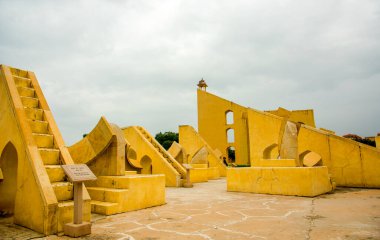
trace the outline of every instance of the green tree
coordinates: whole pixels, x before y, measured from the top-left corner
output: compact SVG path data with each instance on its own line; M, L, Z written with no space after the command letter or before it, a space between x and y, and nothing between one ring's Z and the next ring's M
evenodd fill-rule
M174 141L179 142L179 134L174 132L169 132L171 131L163 133L161 132L155 135L155 139L167 150L168 150Z
M342 136L345 138L348 138L355 141L365 144L369 145L370 146L376 147L376 145L375 141L372 140L367 138L363 138L355 134L347 134Z

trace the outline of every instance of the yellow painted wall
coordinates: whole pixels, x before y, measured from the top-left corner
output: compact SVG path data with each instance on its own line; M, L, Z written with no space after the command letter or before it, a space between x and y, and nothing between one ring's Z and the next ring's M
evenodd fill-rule
M248 135L248 129L247 112L246 108L227 100L223 99L205 91L197 89L198 101L198 129L199 133L208 144L214 149L219 149L227 156L227 148L230 146L235 147L235 154L236 164L249 164ZM227 143L227 129L231 128L234 129L234 136L235 142L231 144ZM226 120L226 111L233 111L234 124L227 125Z
M179 126L179 145L183 147L186 151L188 155L189 153L190 158L200 149L205 146L205 144L199 136L198 138L196 131L191 126L187 125L183 125Z
M361 144L360 146L362 163L363 175L365 186L368 187L380 188L380 149L374 150L374 148L366 145Z
M292 121L297 123L299 122L305 124L309 126L315 127L314 111L312 109L308 109L306 110L295 110L289 111L290 115L288 116L286 116L290 118L287 120ZM282 113L284 111L280 111L284 108L280 108L276 110L274 110L264 111L281 117L285 117Z
M129 174L131 175L119 176L99 176L94 185L99 187L87 187L92 198L97 203L92 205L92 211L95 212L106 215L110 215L124 212L137 210L160 205L165 204L165 176L161 174L150 175L140 174Z
M123 205L124 209L129 211L151 207L160 205L165 204L165 176L160 174L156 174L154 175L134 175L128 176L129 180L129 186L128 188L130 192L129 194L134 197L129 197L125 200Z
M295 122L300 122L305 124L309 126L316 127L314 117L314 111L311 109L307 109L309 110L292 110L291 113L289 120Z
M207 182L208 180L208 168L193 168L191 169L190 170L190 181L193 183Z
M220 178L220 173L218 168L216 167L209 167L208 164L191 164L189 165L193 168L190 169L190 181L194 183L201 182L205 182L211 179L216 179Z
M249 128L250 148L250 159L251 165L254 165L254 161L258 161L262 159L277 158L276 155L278 156L278 148L274 147L272 151L274 153L270 156L266 156L265 152L268 152L268 149L272 146L278 145L279 136L282 124L283 118L277 116L272 114L259 111L252 109L248 109L248 124Z
M261 159L259 160L253 161L251 166L254 167L296 167L297 165L295 159Z
M191 167L196 168L208 168L208 164L190 164Z
M380 167L380 150L366 145L319 130L306 126L302 126L298 135L299 149L300 156L308 151L312 151L318 153L322 158L323 165L327 166L334 180L338 186L357 187L380 187L380 181L379 177Z
M245 192L271 194L290 195L312 197L329 192L333 189L328 173L327 167L314 167L310 168L304 167L251 167L249 168L228 168L227 173L227 191Z
M324 131L330 134L335 134L335 131L330 130L325 128L319 128L319 130Z
M148 141L140 132L136 127L132 126L123 129L124 136L134 149L136 153L136 158L140 160L146 156L150 158L152 162L152 174L164 174L166 178L166 186L179 187L181 183L180 182L181 176L172 165L167 162L163 157Z
M210 180L215 179L219 179L221 175L220 176L220 172L218 168L216 167L209 167L208 169L207 167L208 173L208 179Z

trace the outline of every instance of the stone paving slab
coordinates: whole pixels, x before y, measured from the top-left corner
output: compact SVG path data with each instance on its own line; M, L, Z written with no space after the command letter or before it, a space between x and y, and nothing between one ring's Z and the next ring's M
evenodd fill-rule
M11 240L15 239L20 240L25 240L39 238L43 237L43 235L35 232L26 228L13 224L13 220L12 217L0 217L0 239L3 240Z
M140 240L183 239L214 239L218 240L231 239L235 240L244 239L292 239L299 240L321 239L348 240L355 239L363 240L380 239L380 190L369 189L344 188L336 190L334 194L328 194L313 198L269 195L245 193L226 192L226 179L220 179L194 185L194 188L166 188L167 204L162 206L110 216L93 215L92 235L80 239ZM59 239L71 239L67 237L50 236L42 238L38 237L36 239L54 240ZM4 229L0 223L0 233Z

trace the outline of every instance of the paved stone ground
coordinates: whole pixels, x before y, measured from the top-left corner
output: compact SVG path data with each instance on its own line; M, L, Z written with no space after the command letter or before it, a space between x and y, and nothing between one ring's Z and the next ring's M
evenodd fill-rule
M26 228L13 224L13 219L10 217L0 217L0 239L3 240L14 240L12 239L23 240L39 238L43 237L43 235L35 232Z
M343 188L336 190L334 194L328 194L313 198L296 197L226 192L226 179L221 179L195 185L193 189L179 188L167 188L167 205L106 217L98 215L93 215L92 235L80 239L98 239L123 240L142 239L146 240L171 239L213 239L217 240L230 239L236 240L241 239L297 239L308 240L313 239L358 240L380 239L380 190L349 188ZM26 239L24 234L36 234L31 231L19 227L16 229L4 227L0 219L0 233L5 231L5 235L1 234L0 239L5 236L10 237L4 239ZM64 237L52 236L41 238L37 235L30 235L31 238L53 240L70 238ZM16 234L22 238L12 238L11 233Z

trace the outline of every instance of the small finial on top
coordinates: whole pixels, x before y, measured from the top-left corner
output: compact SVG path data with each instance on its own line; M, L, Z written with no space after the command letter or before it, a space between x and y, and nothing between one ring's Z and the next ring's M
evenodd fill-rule
M206 89L208 86L203 78L202 76L202 78L199 82L197 86L198 86L199 89L206 91Z

